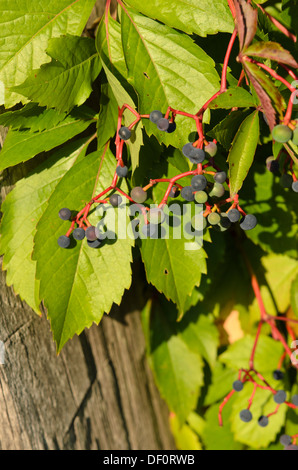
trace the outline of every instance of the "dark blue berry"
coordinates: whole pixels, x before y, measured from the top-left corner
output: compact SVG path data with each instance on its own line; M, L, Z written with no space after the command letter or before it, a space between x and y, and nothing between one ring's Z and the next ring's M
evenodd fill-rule
M287 435L288 434L284 434L280 437L279 441L283 446L287 446L291 444L292 440L291 436Z
M74 229L73 233L73 237L75 240L79 240L80 241L84 239L85 237L85 230L82 228L77 228L75 229Z
M157 121L157 128L161 131L167 131L169 127L169 123L168 119L162 118Z
M298 395L296 394L292 396L291 400L292 404L293 404L298 407Z
M269 171L273 173L277 173L279 170L279 163L273 156L266 158L266 166L268 170Z
M114 207L118 207L121 203L122 201L122 197L118 194L114 194L110 196L109 200L110 204Z
M241 420L246 423L250 422L252 419L252 412L251 414L250 410L246 409L240 412L240 416L239 414Z
M269 420L267 416L262 416L258 419L258 423L260 425L258 426L265 427L269 424Z
M70 241L69 237L68 237L64 235L63 235L58 238L58 245L62 248L68 248L70 245Z
M87 239L87 243L90 248L97 248L101 245L102 241L98 239L92 241L88 240Z
M282 390L279 390L274 396L274 400L277 404L281 404L285 402L286 400L286 392Z
M173 133L176 129L176 124L175 122L171 122L170 121L169 126L166 132L169 133Z
M129 140L131 136L131 130L128 128L124 126L123 126L119 129L118 134L122 140Z
M63 209L60 209L59 213L59 217L63 220L69 220L71 217L71 213L70 209L66 208L61 208Z
M97 239L96 232L96 227L92 226L90 226L86 229L85 234L85 235L88 241L95 241Z
M194 147L193 147L192 143L188 143L183 146L182 151L183 155L188 158L190 157Z
M189 159L192 163L197 164L201 163L206 159L206 155L204 151L204 150L195 147L190 143L183 145L182 151L183 155Z
M238 392L242 391L243 389L243 385L242 381L238 380L234 381L233 385L233 389Z
M192 178L191 183L191 187L192 187L194 191L202 191L206 188L207 184L207 181L204 175L196 175Z
M163 119L163 114L159 111L157 110L155 110L151 112L149 117L150 121L156 124L162 117Z
M117 165L116 172L119 177L126 177L128 172L128 168L126 166L122 167L120 164L118 167Z
M236 209L235 208L230 210L227 213L227 215L229 219L232 223L238 222L240 218L241 215L240 212Z
M187 201L192 201L194 200L194 196L193 189L191 186L185 186L181 191L181 196Z
M226 180L227 176L226 172L222 171L221 172L217 172L214 176L214 178L215 182L223 184Z
M283 372L281 370L277 369L278 370L274 370L273 373L273 378L276 380L282 380L284 376Z
M257 224L257 220L255 216L252 214L247 214L242 220L242 221L240 224L241 229L247 231L255 228Z

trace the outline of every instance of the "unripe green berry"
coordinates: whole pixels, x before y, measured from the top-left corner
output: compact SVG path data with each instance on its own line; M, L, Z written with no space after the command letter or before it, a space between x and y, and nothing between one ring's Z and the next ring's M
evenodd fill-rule
M291 129L287 126L283 125L280 124L280 125L275 126L272 131L272 136L274 140L281 143L285 143L291 140L293 134Z
M220 223L221 218L219 214L215 212L208 215L208 221L210 225L216 225Z
M208 198L208 194L204 191L197 191L195 194L195 201L200 204L203 204L207 202Z

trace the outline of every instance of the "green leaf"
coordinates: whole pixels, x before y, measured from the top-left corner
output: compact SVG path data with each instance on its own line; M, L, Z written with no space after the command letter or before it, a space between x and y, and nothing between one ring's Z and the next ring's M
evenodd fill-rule
M22 96L8 91L12 87L21 84L33 70L38 68L49 59L45 52L50 38L58 37L64 34L81 35L96 0L54 0L50 2L43 0L19 0L16 8L10 0L2 0L0 7L0 38L1 42L0 65L0 85L2 81L5 88L5 96L0 96L0 104L10 107L22 100Z
M66 116L65 113L63 119L58 118L50 123L51 127L50 126L38 132L32 132L32 130L18 130L20 131L9 130L2 149L0 153L0 171L17 164L29 160L41 152L50 150L64 143L75 136L81 133L91 125L94 120L93 115L88 118L82 119L76 114Z
M180 335L186 343L191 351L201 355L209 364L211 368L215 367L217 355L217 348L219 344L219 333L217 328L214 324L214 319L211 315L209 316L203 314L191 315L191 310L186 317L184 317L177 327ZM195 309L200 311L200 304Z
M232 142L240 126L248 114L248 110L236 110L231 112L210 131L208 132L208 136L214 138L228 151L230 150Z
M139 113L147 114L156 109L164 113L169 106L193 114L219 89L219 77L215 69L215 63L208 55L187 36L130 10L122 12L122 40L125 58L128 70L128 81L132 84L139 96ZM195 121L183 116L177 116L177 130L172 134L158 131L157 126L145 118L143 122L148 135L154 134L160 142L180 148L188 141L189 133L196 130Z
M204 405L210 405L221 400L231 391L233 382L237 379L237 371L229 369L225 367L219 362L217 362L213 371L212 376L212 381L208 389L207 395L204 402Z
M283 255L273 253L262 257L258 261L258 265L261 266L260 273L256 272L260 279L263 272L263 274L265 279L261 286L261 293L267 314L277 315L281 313L286 313L290 305L290 296L291 286L298 273L298 264L296 260ZM253 303L249 308L251 312L254 308L259 313L259 307L256 299L254 299Z
M296 316L298 317L298 274L295 279L293 281L291 287L291 306Z
M181 425L185 421L191 411L195 409L197 402L200 388L203 383L203 366L201 357L191 351L186 343L175 333L175 321L173 322L175 313L168 303L162 304L149 301L142 314L142 320L145 331L149 332L147 347L149 358L149 362L153 371L156 382L162 396L166 401L169 407L177 416Z
M50 39L47 49L47 53L52 61L41 66L40 70L34 70L21 85L11 88L15 91L25 96L31 100L49 108L55 108L61 112L69 112L75 105L80 106L86 101L92 91L92 84L100 73L101 67L101 62L96 50L94 40L87 38L67 35L59 38Z
M233 434L231 430L231 426L229 421L230 415L232 408L232 403L229 401L223 410L223 418L224 426L219 426L218 416L219 410L219 404L214 405L209 408L204 416L206 420L206 424L203 431L202 436L203 441L207 450L242 450L243 446L235 441Z
M233 196L239 192L252 164L259 139L259 122L258 111L255 111L243 121L233 141L232 147L230 151L228 159L229 163L229 168L230 190L231 196Z
M139 0L127 0L126 3L135 8L140 12L147 16L158 20L174 28L179 29L189 34L195 33L203 37L209 34L215 34L219 32L232 32L234 27L233 20L227 4L224 0L216 0L211 2L207 0L201 0L199 3L195 0L189 0L186 2L182 0L176 0L174 9L173 2L169 0L151 0L150 3Z
M189 415L187 419L187 422L190 427L196 434L201 435L205 425L205 421L204 420L199 414L194 411L192 411Z
M6 280L7 285L13 285L14 290L36 313L40 313L39 283L36 279L36 261L32 260L31 255L33 251L33 241L36 230L36 226L46 208L48 200L60 180L79 158L85 155L88 144L87 138L65 146L36 168L34 172L17 182L15 187L8 195L2 205L3 216L1 226L0 253L4 254L3 263L3 270L7 271Z
M257 105L253 97L249 92L244 89L240 87L230 88L220 95L214 100L213 100L209 106L210 109L231 109L235 107L256 107Z
M125 289L130 288L131 280L131 267L132 255L131 251L134 241L121 231L128 225L126 204L124 203L117 209L111 209L106 211L103 221L107 226L110 233L116 234L116 239L106 240L98 250L89 248L86 239L77 243L74 240L71 248L63 250L57 245L57 238L69 229L69 222L62 222L56 214L60 207L68 207L72 210L79 210L96 194L100 192L110 185L115 171L115 158L106 146L99 152L95 152L87 156L70 170L60 182L51 197L47 208L38 224L33 257L37 262L37 277L40 281L40 296L44 301L57 347L58 353L65 343L76 334L80 334L85 327L90 327L93 322L99 323L104 313L108 313L114 303L120 304ZM90 217L90 222L96 225L101 222L97 209ZM118 226L118 216L124 223ZM112 225L116 214L115 226Z
M197 435L188 424L184 424L181 426L175 414L171 413L170 416L170 424L171 430L175 440L176 446L178 450L202 450L202 447Z
M272 378L272 371L275 370L283 351L283 347L281 343L261 334L259 337L254 360L255 369L263 375L269 374ZM254 343L255 337L247 335L243 338L230 345L226 351L220 356L220 361L227 365L230 368L235 368L236 370L248 368L250 358Z
M193 288L200 284L202 273L206 273L206 255L204 250L198 246L196 251L188 251L185 246L188 243L184 240L171 238L169 239L144 239L142 242L141 254L145 267L147 280L155 286L158 290L164 294L167 299L171 300L176 304L180 314L184 313L184 306L189 295L191 295Z
M66 117L65 113L59 113L52 109L48 110L42 107L40 107L35 103L29 103L25 105L25 106L18 110L12 111L8 111L1 115L0 116L0 125L4 126L9 127L14 130L20 130L29 129L33 132L42 131L48 128L56 127Z

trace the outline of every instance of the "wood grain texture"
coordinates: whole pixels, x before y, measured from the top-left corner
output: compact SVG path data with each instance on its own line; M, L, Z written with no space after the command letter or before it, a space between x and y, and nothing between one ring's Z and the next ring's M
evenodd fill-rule
M146 361L144 339L138 310L126 312L121 308L114 309L110 316L106 316L98 327L94 326L79 337L74 337L57 357L48 322L44 316L40 318L5 285L5 275L1 272L0 289L0 309L1 313L0 336L5 346L5 364L0 366L0 449L83 449L154 450L175 448L169 429L167 408L161 400Z

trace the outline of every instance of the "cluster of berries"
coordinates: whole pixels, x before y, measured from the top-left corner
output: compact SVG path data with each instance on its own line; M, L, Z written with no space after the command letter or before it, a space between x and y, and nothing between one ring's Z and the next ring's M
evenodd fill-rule
M285 390L280 390L276 391L272 389L274 402L278 405L285 403L287 396ZM250 422L254 418L249 408L240 411L239 417L242 421L246 423ZM236 392L240 392L244 389L244 384L246 380L239 380L239 379L233 382L233 390ZM258 419L258 425L261 427L267 427L269 423L269 417L274 414L274 412L267 416L262 415ZM273 372L273 378L276 380L283 380L284 375L280 369L278 369ZM292 438L285 435L281 437L282 444L287 448L292 442ZM291 403L296 407L298 407L298 395L296 394L291 397ZM298 445L297 449L294 450L298 450Z
M74 229L72 233L73 238L77 241L81 241L85 238L87 239L87 243L90 248L99 248L102 244L105 238L105 236L97 227L90 225L87 227L83 226ZM75 220L76 215L70 209L66 208L62 208L59 212L59 216L63 221L71 220ZM58 238L58 245L62 248L69 248L71 244L71 240L69 236L63 235ZM108 200L113 207L118 207L122 201L122 197L118 194L112 194Z
M199 204L206 204L206 209L204 213L203 224L203 230L207 227L208 223L220 231L224 231L229 229L231 225L240 221L240 228L246 231L255 228L257 224L257 218L252 214L245 214L239 206L238 204L234 207L235 203L229 208L227 212L223 212L219 210L219 206L227 200L219 200L224 196L225 190L224 184L227 180L227 174L223 171L218 171L213 176L214 182L212 183L207 181L206 177L202 174L193 176L190 186L184 187L181 191L181 196L187 201L195 201ZM201 217L199 213L192 218L192 227L196 230L201 223Z
M205 142L204 149L199 147L198 142L185 144L182 149L182 153L192 164L197 165L196 169L187 173L192 175L191 185L183 187L177 183L178 179L183 178L185 174L178 175L173 183L169 178L170 188L166 199L155 209L144 208L144 224L141 228L142 233L147 237L155 237L158 231L157 226L164 221L165 217L163 206L168 198L175 198L181 194L182 198L189 202L194 201L205 206L205 211L194 216L191 223L194 230L204 230L209 225L220 231L224 231L230 228L232 224L239 222L242 230L251 230L258 224L255 215L245 213L238 204L238 196L221 200L229 183L226 172L218 170L210 172L210 165L213 169L213 158L217 152L216 142ZM58 245L63 248L69 248L72 244L69 236L71 232L75 240L87 239L88 247L97 248L102 244L104 237L97 227L90 224L87 218L89 207L87 206L87 212L81 211L85 214L83 222L77 215L73 215L71 209L64 208L60 210L59 215L62 220L72 220L72 227L68 233L58 238ZM176 130L175 114L170 118L164 116L159 110L155 110L146 116L160 131L171 133ZM147 189L140 187L134 187L128 196L116 186L115 177L112 184L105 192L113 189L123 194L131 203L142 204L147 200ZM131 138L133 123L129 127L120 126L117 133L116 143L121 145ZM128 173L128 169L123 162L122 157L117 154L117 165L115 174L116 178L125 178ZM104 201L109 203L116 208L121 204L122 199L119 194L113 194ZM229 208L225 213L221 209L221 205L230 204ZM98 195L91 203L101 202ZM207 181L206 175L212 176L213 181ZM142 115L138 115L139 120ZM74 228L77 223L78 227Z

